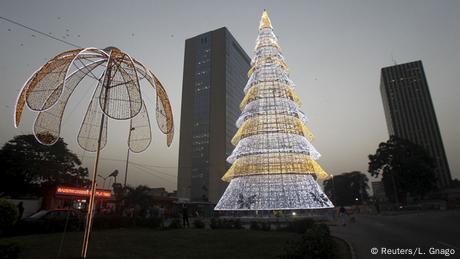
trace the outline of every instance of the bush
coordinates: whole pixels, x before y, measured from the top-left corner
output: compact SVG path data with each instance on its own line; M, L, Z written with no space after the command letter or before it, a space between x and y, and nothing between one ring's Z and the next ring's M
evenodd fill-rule
M241 229L243 228L241 223L240 219L235 219L237 220L234 220L233 224L233 228L237 229Z
M270 231L271 229L271 223L269 222L261 222L261 230L266 231Z
M213 229L241 229L242 227L241 221L238 219L226 219L212 218L210 224L210 228Z
M286 227L281 230L288 231L302 234L304 233L309 229L310 229L315 225L315 221L312 219L303 219L299 220L296 220L289 222L287 227Z
M18 247L16 244L0 244L0 258L5 259L17 259L20 251L19 245Z
M253 221L251 222L250 223L250 230L257 230L270 231L271 229L271 223L269 222L259 222Z
M16 206L10 202L4 199L0 199L0 231L12 227L16 221L18 216L18 214Z
M199 229L203 229L205 227L205 223L201 220L199 219L195 219L193 222L194 227Z
M136 224L136 226L152 228L154 229L159 228L163 225L163 221L161 218L157 217L152 217L148 218L138 218L135 220Z
M181 223L179 219L175 218L175 220L174 218L168 226L168 229L177 229L182 228L182 227Z
M134 223L133 219L125 216L111 215L100 215L102 216L95 215L93 223L94 229L107 229L120 228L124 228L133 227Z
M95 215L93 223L95 229L105 229L124 228L128 228L137 226L142 227L152 228L154 229L159 228L163 225L163 221L161 218L157 217L144 218L140 217L132 218L124 216L116 215Z
M262 227L258 224L259 223L255 221L251 221L250 224L250 230L260 230L261 228Z
M217 229L219 228L218 223L219 219L215 218L211 218L210 224L210 228L213 229Z
M315 224L310 228L305 231L300 240L289 242L285 248L285 256L289 258L293 258L324 259L334 258L336 251L335 244L330 235L329 229L327 225L323 224Z

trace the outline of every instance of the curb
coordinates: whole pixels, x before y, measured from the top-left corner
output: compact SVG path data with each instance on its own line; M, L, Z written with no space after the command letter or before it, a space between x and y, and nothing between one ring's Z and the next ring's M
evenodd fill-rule
M351 258L353 259L357 259L357 258L354 247L351 244L351 243L344 239L335 235L330 235L338 239L342 240L346 243L349 248L351 254Z

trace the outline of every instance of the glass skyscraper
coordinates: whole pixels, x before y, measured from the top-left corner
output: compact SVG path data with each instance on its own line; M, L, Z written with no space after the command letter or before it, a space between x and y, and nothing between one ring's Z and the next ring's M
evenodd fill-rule
M237 130L235 123L240 113L239 105L244 96L243 89L247 80L247 72L250 67L250 59L228 30L224 27L219 29L202 34L186 40L185 50L181 114L178 183L178 197L188 199L192 201L200 201L216 203L226 188L226 183L220 180L229 166L226 161L226 157L230 155L234 147L230 142Z

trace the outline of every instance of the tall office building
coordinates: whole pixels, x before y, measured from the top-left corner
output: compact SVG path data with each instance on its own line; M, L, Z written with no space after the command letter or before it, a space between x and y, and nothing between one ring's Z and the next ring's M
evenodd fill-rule
M436 165L435 173L438 179L437 184L439 188L445 187L449 185L451 180L450 172L438 124L423 67L421 60L413 62L382 68L381 73L381 83L380 87L389 134L393 135L406 139L423 147L433 159Z
M250 67L250 59L228 30L224 27L219 29L202 34L186 40L185 49L181 115L178 175L178 197L188 199L192 201L208 201L216 204L228 184L220 180L230 165L225 161L235 147L229 142L237 130L235 123L240 113L239 105L244 96L243 89L247 80L247 72Z

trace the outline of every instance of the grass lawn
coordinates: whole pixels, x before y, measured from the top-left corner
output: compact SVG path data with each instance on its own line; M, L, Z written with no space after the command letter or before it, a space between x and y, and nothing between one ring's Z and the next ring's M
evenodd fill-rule
M228 230L184 229L162 231L139 228L129 229L106 230L94 232L88 255L89 258L272 258L282 254L286 241L295 239L300 236L294 233L270 231ZM16 243L21 249L20 258L56 258L62 234L44 234L40 235L21 236L0 239L0 244ZM62 248L61 258L79 258L83 233L79 232L66 233Z

